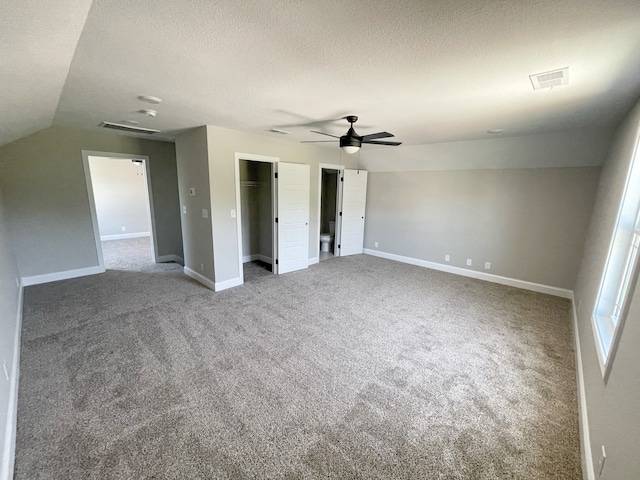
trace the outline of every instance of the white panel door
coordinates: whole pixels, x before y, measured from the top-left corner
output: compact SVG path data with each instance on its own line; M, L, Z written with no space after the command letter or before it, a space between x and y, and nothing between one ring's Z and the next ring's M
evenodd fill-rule
M303 269L308 267L309 245L309 208L310 186L310 165L284 163L279 161L278 168L277 193L278 229L278 273L280 274Z
M359 254L363 253L363 246L367 180L367 171L359 170L345 170L343 176L342 207L341 225L340 252L340 256Z

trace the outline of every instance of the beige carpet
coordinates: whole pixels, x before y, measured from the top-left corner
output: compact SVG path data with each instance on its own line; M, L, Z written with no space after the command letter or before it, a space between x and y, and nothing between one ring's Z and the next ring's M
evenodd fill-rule
M109 270L105 274L26 288L25 292L16 463L16 479L102 479L106 478L205 479L277 478L282 479L581 479L575 380L569 301L362 255L323 262L303 271L280 276L262 275L237 288L215 294L181 274L178 265Z

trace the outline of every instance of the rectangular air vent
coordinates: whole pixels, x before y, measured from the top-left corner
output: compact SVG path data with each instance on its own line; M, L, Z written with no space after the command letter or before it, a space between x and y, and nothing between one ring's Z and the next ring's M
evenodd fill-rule
M569 83L569 78L568 74L569 68L568 67L561 69L533 75L530 75L530 79L533 86L534 90L538 90L543 89L566 85Z
M129 132L133 133L152 134L156 133L160 133L160 130L151 129L121 124L110 122L103 121L99 125L100 127Z

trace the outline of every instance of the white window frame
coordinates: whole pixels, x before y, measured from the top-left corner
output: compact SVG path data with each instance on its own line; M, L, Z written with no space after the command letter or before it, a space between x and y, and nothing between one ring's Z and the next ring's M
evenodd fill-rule
M636 139L627 175L613 235L592 318L592 323L603 380L607 380L628 312L630 304L631 295L635 288L640 268L640 163L639 157L640 127L636 135Z

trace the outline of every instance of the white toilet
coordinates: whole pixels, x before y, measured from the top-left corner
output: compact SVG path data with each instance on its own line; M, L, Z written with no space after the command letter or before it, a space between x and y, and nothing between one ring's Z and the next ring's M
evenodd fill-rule
M332 245L334 240L335 230L335 221L329 221L329 225L330 233L321 233L320 237L321 247L321 252L332 252L333 250Z

